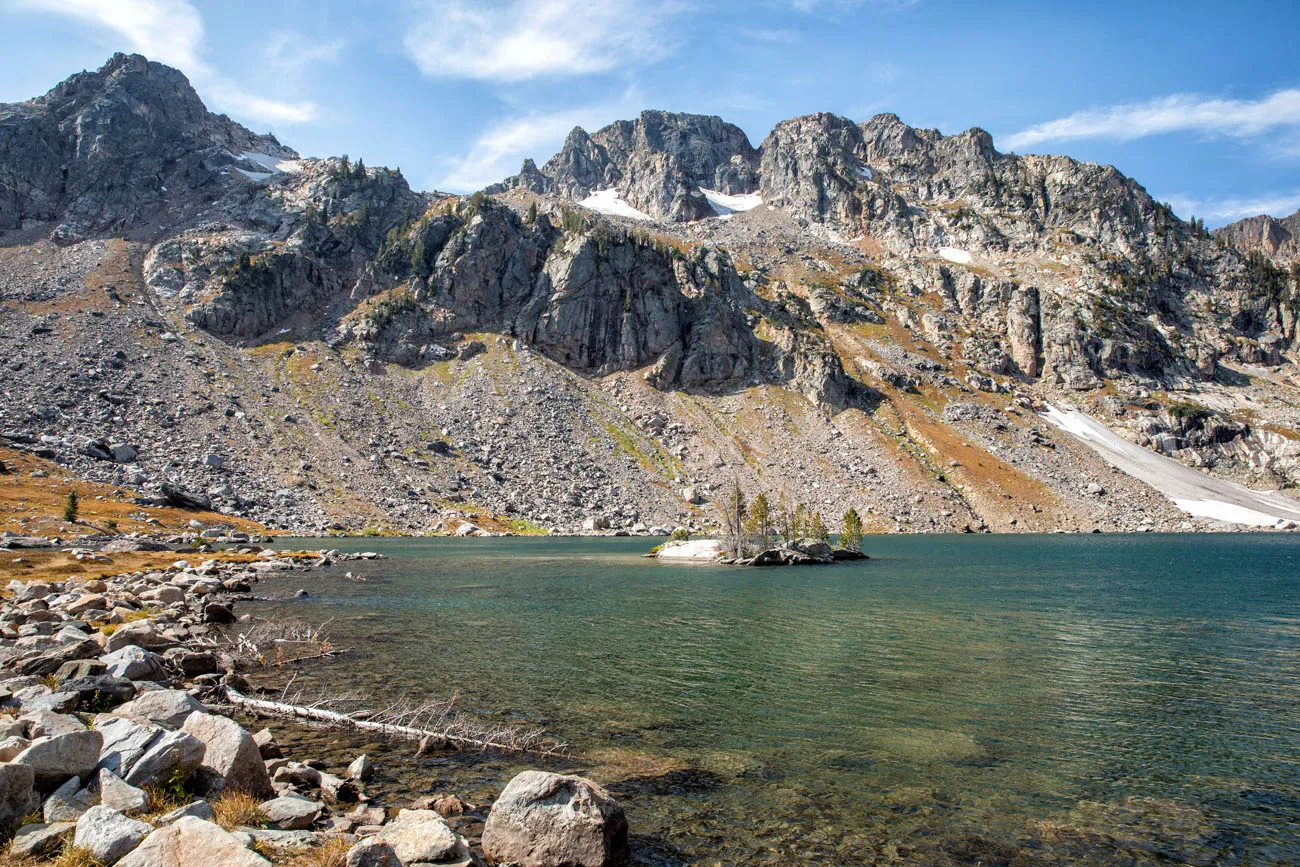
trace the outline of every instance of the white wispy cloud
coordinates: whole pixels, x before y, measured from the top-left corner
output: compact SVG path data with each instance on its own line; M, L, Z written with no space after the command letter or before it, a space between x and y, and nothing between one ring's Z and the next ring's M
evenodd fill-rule
M349 42L344 39L318 40L293 30L277 30L271 34L262 47L262 54L265 64L281 80L299 81L308 73L323 64L337 63Z
M639 112L640 97L630 89L617 99L606 103L566 109L548 113L532 113L504 119L490 126L467 148L462 156L450 161L450 170L434 184L439 189L456 192L474 191L516 173L524 158L531 157L540 165L559 149L568 133L576 126L593 131L621 117L633 116Z
M247 119L269 123L302 123L315 119L319 113L315 103L282 101L251 92L217 70L204 59L205 45L203 21L198 9L186 0L8 0L11 7L31 12L60 15L109 32L129 50L182 70L197 87L209 94L216 107Z
M1251 197L1212 199L1204 199L1186 195L1169 196L1168 202L1177 215L1185 219L1195 216L1213 222L1229 222L1263 214L1281 218L1300 210L1300 189L1289 192L1280 192Z
M1216 98L1195 94L1176 94L1143 102L1080 111L1066 117L1035 125L1002 139L1000 143L1011 150L1033 147L1043 143L1098 138L1124 141L1173 132L1193 132L1224 137L1247 138L1284 127L1300 125L1300 89L1283 89L1259 100L1245 100Z
M488 3L460 0L427 0L419 5L419 19L410 28L404 40L408 55L427 76L504 82L516 82L547 76L573 76L636 67L657 59L672 51L672 38L663 25L679 10L675 1L631 2L627 0L507 0Z

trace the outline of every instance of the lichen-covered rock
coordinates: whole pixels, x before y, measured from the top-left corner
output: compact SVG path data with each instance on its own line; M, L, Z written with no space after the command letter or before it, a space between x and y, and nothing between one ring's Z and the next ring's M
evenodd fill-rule
M525 867L611 867L621 862L628 853L627 822L622 808L603 788L583 778L536 771L526 771L513 778L493 805L483 831L484 853L494 862L513 862Z

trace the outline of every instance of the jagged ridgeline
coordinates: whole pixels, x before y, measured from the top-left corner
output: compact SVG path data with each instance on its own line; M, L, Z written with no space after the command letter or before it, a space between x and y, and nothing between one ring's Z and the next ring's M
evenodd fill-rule
M600 496L620 501L616 526L636 526L646 512L669 523L706 520L710 493L740 475L775 492L820 479L825 514L879 503L875 527L1045 526L1045 504L1054 514L1095 514L1063 480L1079 475L1033 452L1001 483L1017 506L1042 493L1037 509L1009 524L1013 506L979 497L984 477L962 480L975 425L1023 433L1028 449L1044 438L1010 410L1056 394L1112 399L1150 417L1134 432L1140 443L1209 443L1237 450L1197 459L1242 471L1300 477L1295 460L1247 440L1259 432L1225 400L1213 418L1162 420L1170 390L1242 388L1254 368L1289 363L1295 338L1299 275L1288 259L1295 221L1251 221L1211 233L1184 221L1114 168L1062 157L1000 153L981 129L948 136L906 125L889 113L862 122L817 113L779 123L756 148L739 128L713 116L647 111L589 134L579 128L540 166L528 159L518 174L472 196L413 191L398 170L368 166L360 158L303 158L274 139L209 112L182 73L138 56L115 55L103 68L71 77L41 98L0 108L0 240L7 337L28 377L4 422L35 443L55 426L108 445L196 425L259 468L256 498L211 485L213 500L260 514L258 502L319 504L313 515L366 514L426 527L457 502L569 528L597 515ZM120 410L90 422L42 404L61 391L93 398L141 364L143 378L112 387L139 394L139 418ZM520 441L511 456L493 450L517 412L549 434L526 459ZM525 486L523 463L550 462L552 486ZM204 394L198 406L168 414L157 409L178 394ZM255 392L207 398L225 376ZM75 377L51 361L78 352L86 357ZM121 476L89 464L84 471L121 484ZM368 489L358 466L387 475ZM1280 417L1269 428L1295 429L1300 420ZM435 441L437 460L411 454ZM221 406L217 424L197 420Z

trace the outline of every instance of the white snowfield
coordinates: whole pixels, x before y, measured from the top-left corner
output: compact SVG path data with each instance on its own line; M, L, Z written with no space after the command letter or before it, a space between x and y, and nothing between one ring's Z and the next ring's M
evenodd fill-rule
M245 152L240 155L240 159L245 159L263 167L268 172L280 172L295 173L301 170L301 160L291 160L256 152Z
M725 219L735 213L751 210L763 204L761 197L757 194L747 194L731 195L701 187L700 191L705 197L716 214L720 217Z
M1074 410L1061 410L1049 405L1041 417L1087 444L1111 465L1149 485L1168 497L1176 507L1195 517L1248 526L1273 527L1290 522L1300 523L1300 503L1278 492L1257 492L1232 482L1207 476L1171 459L1130 442L1090 416Z
M280 173L297 173L301 168L301 160L289 160L257 152L243 152L235 158L250 162L260 167L266 171L251 171L238 167L234 167L236 171L251 180L258 182L266 181Z
M594 190L589 196L578 203L582 207L607 215L647 221L653 219L648 215L636 209L619 197L617 189Z
M968 265L972 263L972 257L970 253L964 250L948 247L941 247L938 252L941 258L954 263Z

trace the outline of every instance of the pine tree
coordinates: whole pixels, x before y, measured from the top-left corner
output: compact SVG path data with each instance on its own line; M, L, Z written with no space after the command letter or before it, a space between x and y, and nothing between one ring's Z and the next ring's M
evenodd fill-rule
M807 535L809 516L806 507L801 503L797 503L790 518L790 534L788 540L793 541Z
M349 177L351 172L349 158L347 154L341 156L341 163L339 168L338 177L341 178L345 178Z
M527 213L526 224L531 227L536 223L538 212L536 200L530 204L530 207Z
M734 557L745 557L745 521L747 502L738 481L733 481L733 485L727 493L723 503L724 543L728 553Z
M411 269L413 276L422 277L427 277L426 269L427 265L425 260L426 252L425 245L422 237L417 239L412 249L411 256Z
M366 170L363 159L359 157L352 175L354 179L363 180L366 178Z
M76 523L79 516L79 497L75 491L70 491L66 500L63 515L65 521L72 523Z
M820 542L829 542L829 532L819 512L813 511L807 523L807 535L813 539Z
M863 535L863 525L860 517L854 508L850 507L843 516L843 530L839 539L840 547L850 551L860 551Z
M750 534L757 537L759 550L767 550L770 546L773 531L772 520L773 516L771 507L765 493L759 493L750 506L748 513L748 530Z

